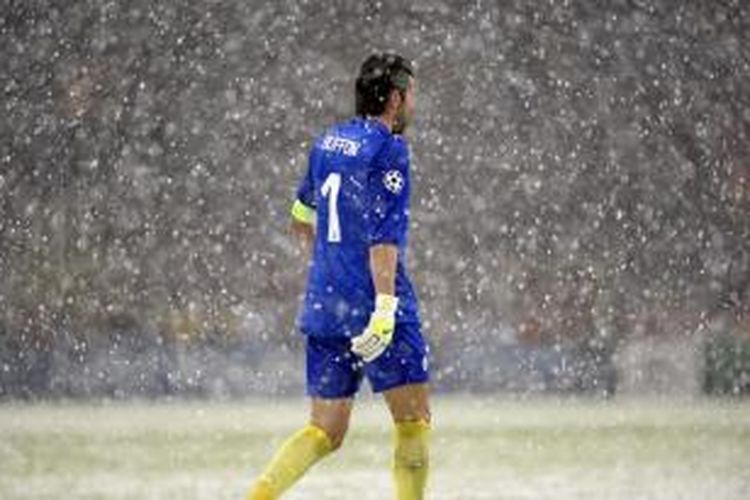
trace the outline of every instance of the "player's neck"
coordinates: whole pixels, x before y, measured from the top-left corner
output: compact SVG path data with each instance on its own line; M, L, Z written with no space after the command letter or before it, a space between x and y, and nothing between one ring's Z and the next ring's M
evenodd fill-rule
M388 128L389 132L393 132L393 126L395 121L395 117L390 116L390 115L386 113L380 116L370 117L373 119L382 123Z

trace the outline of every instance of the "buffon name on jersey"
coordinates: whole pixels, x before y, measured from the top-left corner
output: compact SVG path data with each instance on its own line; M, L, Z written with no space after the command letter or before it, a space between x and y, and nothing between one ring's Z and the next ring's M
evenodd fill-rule
M326 151L340 153L350 157L356 157L360 149L361 145L359 142L342 137L331 135L326 135L321 142L321 148Z

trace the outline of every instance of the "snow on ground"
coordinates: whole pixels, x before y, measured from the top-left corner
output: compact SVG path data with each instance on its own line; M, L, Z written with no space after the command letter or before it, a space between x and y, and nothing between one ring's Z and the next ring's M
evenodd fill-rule
M603 401L546 399L522 400L505 398L436 395L434 405L433 460L429 499L643 499L742 499L750 493L750 408L747 402L642 400ZM241 499L250 481L287 433L304 420L305 402L301 399L230 402L7 404L0 407L0 499L78 498L83 499ZM385 408L368 395L358 405L345 448L319 465L286 497L291 500L356 498L362 500L390 498L390 428Z

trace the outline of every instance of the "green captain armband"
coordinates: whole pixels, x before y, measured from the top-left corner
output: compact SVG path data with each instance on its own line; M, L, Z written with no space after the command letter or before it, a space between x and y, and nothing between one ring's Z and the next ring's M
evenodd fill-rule
M312 224L315 217L315 211L313 208L309 207L297 199L294 203L291 210L291 214L294 219L300 222L308 224Z

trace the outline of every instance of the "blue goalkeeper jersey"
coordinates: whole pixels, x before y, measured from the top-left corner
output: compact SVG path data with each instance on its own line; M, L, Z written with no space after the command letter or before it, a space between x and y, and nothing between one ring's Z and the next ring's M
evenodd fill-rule
M374 308L375 290L370 270L369 247L378 244L392 244L398 246L398 256L395 292L399 300L396 316L396 323L419 323L418 301L404 265L409 220L410 166L408 145L402 136L393 134L379 121L360 117L335 125L315 140L310 152L307 171L298 188L297 197L301 203L316 210L316 233L303 308L299 318L300 330L306 335L320 337L352 337L362 333Z

